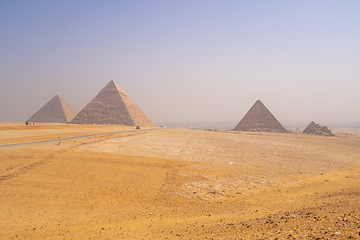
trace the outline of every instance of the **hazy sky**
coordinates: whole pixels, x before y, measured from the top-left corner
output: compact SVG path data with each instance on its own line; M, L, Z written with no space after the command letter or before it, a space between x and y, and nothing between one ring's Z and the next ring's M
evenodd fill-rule
M360 123L360 1L309 1L213 1L209 0L119 1L63 1L10 1L0 0L0 121L25 121L57 93L79 111L113 78L127 94L154 122L169 121L240 121L257 99L261 100L280 121L315 121L321 124L341 122Z

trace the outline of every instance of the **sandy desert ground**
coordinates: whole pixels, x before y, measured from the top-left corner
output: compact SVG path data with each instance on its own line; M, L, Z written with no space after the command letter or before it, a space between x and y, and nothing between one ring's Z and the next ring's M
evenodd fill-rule
M80 125L38 124L26 127L23 123L0 123L0 145L54 139L58 141L39 144L0 148L0 239L350 239L360 239L360 129L336 129L334 137L315 136L296 133L268 133L234 132L160 128L137 131L132 127L109 125ZM127 132L67 140L60 139L66 137L119 131L132 131Z

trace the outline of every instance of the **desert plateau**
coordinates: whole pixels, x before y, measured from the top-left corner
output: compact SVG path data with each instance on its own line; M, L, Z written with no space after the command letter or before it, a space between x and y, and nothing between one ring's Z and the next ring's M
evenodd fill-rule
M334 136L318 136L292 132L283 133L223 131L191 129L149 127L138 130L131 126L113 125L88 125L39 123L27 126L23 123L0 123L0 239L307 239L360 239L360 128L333 129ZM12 144L37 142L26 145L12 145Z

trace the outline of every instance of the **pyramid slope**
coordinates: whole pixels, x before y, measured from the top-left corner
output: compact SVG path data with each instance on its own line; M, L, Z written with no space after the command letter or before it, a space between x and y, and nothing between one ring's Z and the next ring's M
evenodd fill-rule
M60 96L56 95L41 108L32 116L28 119L29 122L48 123L65 123L69 122L76 116L78 112L68 103Z
M252 131L273 132L288 132L272 114L260 100L257 100L247 113L235 128L234 130L237 131Z
M316 124L313 120L303 131L303 133L310 133L314 130L312 129L316 129L318 124Z
M111 80L98 94L91 102L87 104L71 122L75 124L117 124L133 126L139 125L144 126L155 127L155 125L113 80Z

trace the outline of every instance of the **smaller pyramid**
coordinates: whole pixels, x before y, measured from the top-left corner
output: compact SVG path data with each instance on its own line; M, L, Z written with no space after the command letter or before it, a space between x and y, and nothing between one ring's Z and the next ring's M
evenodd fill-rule
M156 126L142 111L126 94L116 83L115 81L111 80L97 95L94 99L83 108L71 122L75 124L116 124L132 126L141 125L141 126L154 127Z
M283 133L288 131L280 124L280 123L265 106L260 100L257 100L247 113L239 123L234 129L234 131L250 131L273 132L281 132Z
M41 108L32 116L28 119L29 122L48 123L65 123L69 122L76 116L78 112L68 103L60 96L56 95Z
M303 131L303 133L310 134L318 135L331 136L335 136L328 127L319 125L312 121Z

